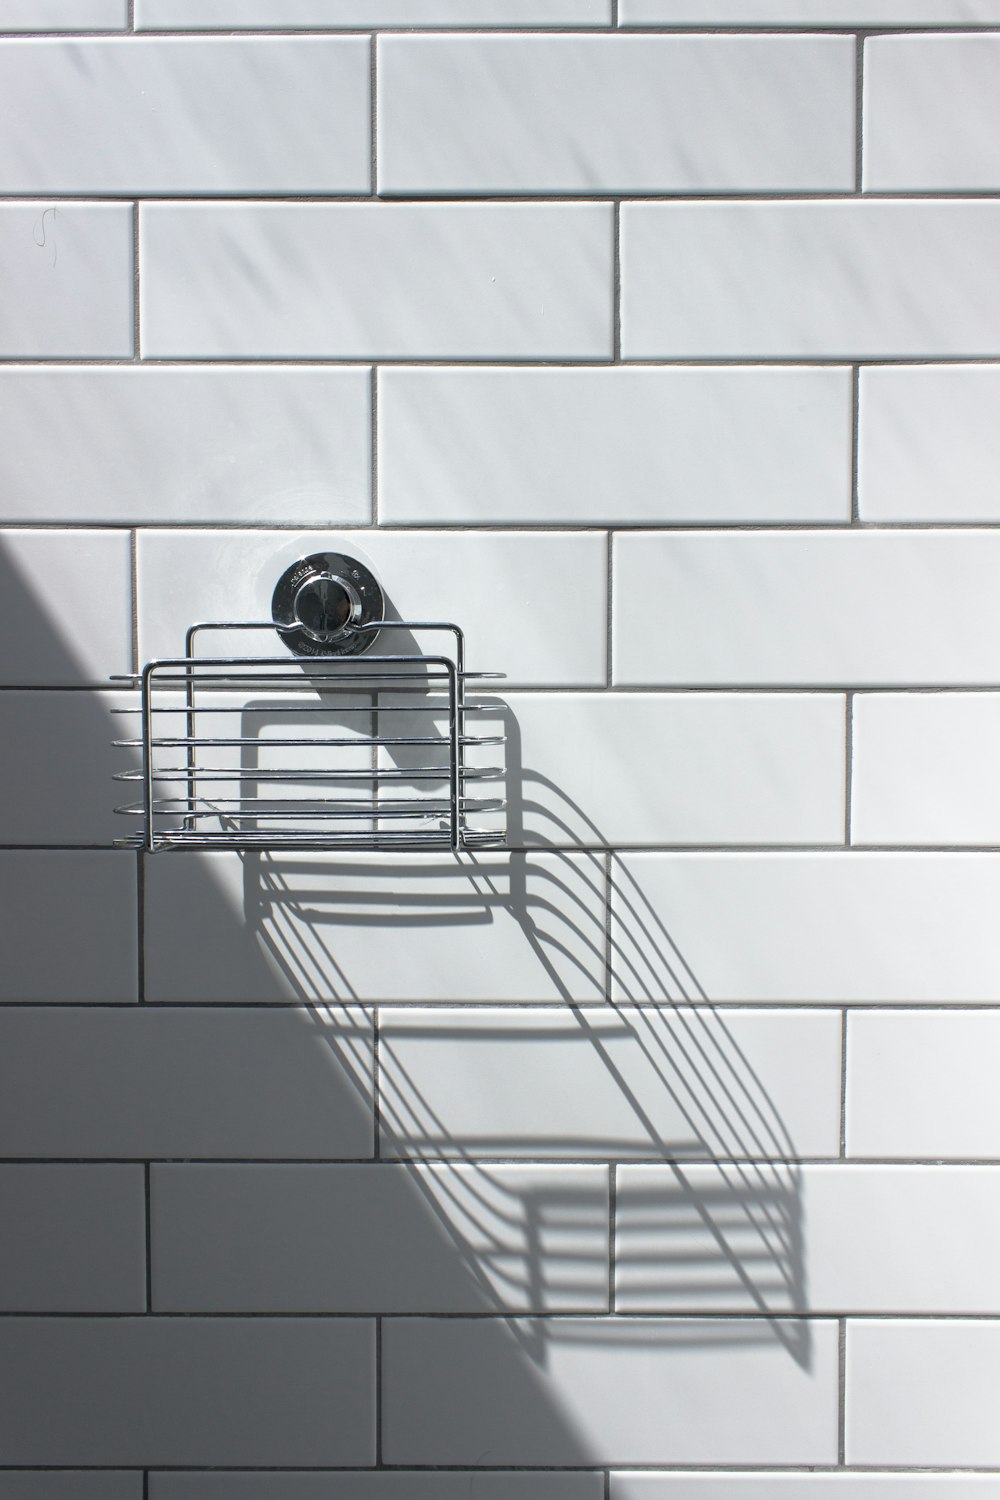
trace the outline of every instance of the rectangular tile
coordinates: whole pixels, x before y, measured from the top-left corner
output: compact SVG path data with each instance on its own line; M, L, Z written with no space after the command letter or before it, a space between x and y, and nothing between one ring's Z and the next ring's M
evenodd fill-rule
M795 1326L751 1320L569 1319L524 1325L458 1318L442 1320L387 1320L383 1328L384 1450L389 1463L468 1463L486 1451L495 1463L833 1463L836 1455L836 1324L820 1322L811 1325L809 1366L791 1356L785 1339L796 1335Z
M1000 252L1000 204L989 201L882 201L858 199L838 202L765 202L626 204L622 210L622 346L625 359L745 357L772 358L989 357L1000 353L1000 293L988 270Z
M0 1441L12 1464L103 1464L310 1465L371 1463L374 1458L374 1326L366 1320L142 1318L6 1319L0 1365L9 1394L0 1411Z
M108 845L132 830L114 812L115 806L127 800L128 786L113 780L113 774L138 765L138 752L114 749L112 741L136 733L136 724L123 711L137 702L137 696L119 692L0 691L0 773L9 792L0 805L0 844Z
M0 357L131 357L133 350L133 265L132 210L129 204L63 202L58 204L43 201L0 203Z
M137 1165L53 1165L5 1164L0 1167L0 1215L5 1229L0 1244L0 1300L3 1312L142 1312L145 1307L145 1194L143 1169ZM7 1497L0 1481L0 1496Z
M85 683L105 685L110 675L131 671L131 577L130 546L128 533L92 530L56 531L0 530L0 684L7 686L78 686Z
M153 1306L156 1311L227 1312L404 1313L606 1311L608 1306L608 1175L598 1166L529 1167L452 1165L415 1168L381 1163L338 1167L298 1165L154 1166L152 1177Z
M631 1313L812 1313L945 1314L1000 1312L995 1270L1000 1249L1000 1167L784 1165L721 1163L680 1167L624 1166L617 1175L616 1311Z
M1000 1013L991 1010L944 1014L858 1012L849 1021L846 1121L848 1153L855 1157L1000 1158L1000 1111L995 1084L1000 1045Z
M123 194L370 192L369 47L363 38L215 38L130 39L43 39L0 42L0 88L21 128L0 140L0 188L2 192Z
M120 851L4 850L0 852L0 873L5 894L0 919L4 963L0 966L0 999L9 1002L127 1002L137 998L136 909L136 870L134 857Z
M379 191L385 194L601 192L670 193L854 189L854 47L851 39L830 37L407 37L380 38L378 107Z
M379 375L379 513L382 524L542 525L547 524L683 524L847 521L850 514L850 377L844 369L410 369L383 369Z
M270 28L405 27L603 26L610 23L610 0L135 0L136 29Z
M141 1471L83 1471L77 1473L49 1470L6 1470L0 1473L0 1497L4 1500L141 1500L143 1489L143 1476Z
M1000 750L1000 697L990 694L938 694L858 695L854 702L852 824L854 842L874 844L1000 845L1000 806L996 774L997 754Z
M840 1021L835 1013L721 1012L664 1007L619 1007L614 1010L383 1011L380 1025L381 1119L385 1155L694 1159L712 1157L767 1159L836 1153L839 1131Z
M870 37L865 40L863 185L869 191L914 190L996 190L1000 185L1000 148L996 145L1000 118L1000 37L988 35Z
M945 1476L921 1473L896 1474L816 1472L804 1475L775 1472L763 1474L623 1473L611 1474L611 1500L769 1500L772 1495L778 1500L908 1500L912 1496L920 1500L995 1500L1000 1493L1000 1478L991 1475L957 1474Z
M346 1005L383 1001L504 1001L601 1000L605 992L605 870L600 856L512 855L449 856L376 854L212 853L148 861L145 888L146 1000L176 1002L336 1001ZM228 923L218 921L219 903L231 913ZM204 887L212 889L213 903L205 905Z
M995 912L1000 893L1000 858L978 854L826 853L636 854L617 856L613 863L612 934L613 995L637 1001L705 996L714 1001L940 1004L995 1000L1000 980L1000 956L994 953Z
M1000 563L1000 533L965 529L959 532L731 533L622 534L615 539L614 680L619 686L719 685L952 686L996 683L1000 648L1000 619L993 605L993 581Z
M620 25L721 26L743 26L752 25L801 27L856 26L896 26L992 24L1000 20L999 0L819 0L751 0L673 0L620 0Z
M0 1092L0 1125L8 1154L26 1157L306 1158L331 1159L372 1156L372 1023L359 1011L347 1018L331 1004L321 1014L303 1010L169 1010L157 1007L7 1009L0 1012L2 1088Z
M612 350L612 210L604 204L155 204L144 205L141 214L143 354L148 357L213 358L323 357L330 358L610 358Z
M898 1322L857 1320L848 1324L846 1362L846 1459L848 1463L936 1466L996 1466L1000 1461L1000 1434L996 1425L994 1394L1000 1381L1000 1323L994 1320L969 1320Z
M497 717L507 732L506 760L509 837L531 843L632 845L839 842L843 839L844 731L843 701L838 695L610 694L513 694ZM476 729L483 733L495 727L492 715L477 716Z
M1000 506L995 477L1000 458L1000 427L996 421L1000 404L1000 369L990 366L957 366L945 367L876 367L863 369L860 376L859 505L862 520L892 522L996 522L1000 517Z
M366 524L370 516L370 376L366 370L278 367L6 367L0 367L0 476L4 519L15 522L164 523Z
M144 532L139 539L140 660L182 654L185 629L195 620L220 619L271 620L271 595L283 571L299 558L321 551L340 550L370 567L385 592L389 616L406 620L455 621L465 633L470 671L501 671L510 685L604 686L606 667L606 538L599 534L572 535L531 532L494 534L416 532L294 533L261 531ZM261 636L228 636L234 654L261 652ZM386 634L375 650L412 650L414 637L401 631L396 638ZM421 650L440 650L441 634L419 631L415 638ZM539 629L539 610L544 599L545 628ZM287 650L277 642L273 650L287 660Z
M0 0L0 32L70 31L81 30L124 30L128 23L128 0Z
M473 1471L346 1471L322 1473L203 1473L153 1472L149 1479L149 1500L468 1500L471 1490L477 1500L604 1500L604 1476L599 1473L489 1471L478 1467ZM927 1500L951 1500L951 1497L930 1496Z

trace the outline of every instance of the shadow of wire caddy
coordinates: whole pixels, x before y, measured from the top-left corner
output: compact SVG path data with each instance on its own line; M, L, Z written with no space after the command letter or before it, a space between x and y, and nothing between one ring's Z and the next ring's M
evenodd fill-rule
M205 621L188 627L183 657L150 661L132 681L141 688L141 736L116 742L141 754L140 767L118 773L117 780L139 783L141 798L116 810L139 821L138 830L116 842L151 852L166 848L464 851L504 845L503 799L480 792L479 784L502 780L503 767L468 763L485 746L503 746L503 735L470 732L479 709L467 702L466 683L504 675L466 671L463 632L452 622L387 620L383 592L365 565L340 553L318 553L294 563L280 578L272 600L272 621ZM199 645L226 632L262 636L281 650L272 655L198 654ZM413 638L416 632L442 638L441 651L424 653ZM430 711L418 734L404 718L417 708ZM395 639L397 650L384 650L386 637ZM487 827L475 821L488 813Z

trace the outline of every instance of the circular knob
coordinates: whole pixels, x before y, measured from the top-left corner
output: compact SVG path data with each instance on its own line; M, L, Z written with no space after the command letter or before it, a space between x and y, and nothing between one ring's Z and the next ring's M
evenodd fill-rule
M297 589L293 603L293 610L296 620L309 638L320 643L328 643L342 636L347 628L360 619L362 608L360 596L351 583L344 578L325 572L306 579Z
M381 588L369 569L357 559L338 552L322 552L301 558L286 569L276 585L272 599L272 619L285 644L297 655L313 657L358 655L370 649L379 634L377 628L366 628L383 619L385 606Z

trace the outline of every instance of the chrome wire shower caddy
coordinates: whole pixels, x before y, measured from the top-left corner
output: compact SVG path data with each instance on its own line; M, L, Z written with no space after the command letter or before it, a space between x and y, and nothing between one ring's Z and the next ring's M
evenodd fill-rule
M462 851L504 845L503 764L491 764L504 733L484 732L496 704L468 701L467 684L503 675L466 671L462 630L450 622L386 620L381 588L364 564L338 553L317 553L300 560L283 574L273 594L271 621L218 621L190 625L183 656L149 661L138 675L123 679L140 689L140 705L120 712L138 717L142 733L115 742L139 761L115 779L136 785L140 797L116 809L137 825L118 845L152 852L169 848ZM229 655L198 650L228 632L276 646L283 654ZM443 639L440 651L421 651L414 633Z

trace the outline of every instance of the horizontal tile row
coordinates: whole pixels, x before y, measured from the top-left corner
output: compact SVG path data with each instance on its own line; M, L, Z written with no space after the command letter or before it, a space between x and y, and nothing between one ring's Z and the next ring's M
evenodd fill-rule
M137 29L253 29L296 28L449 27L454 26L491 27L607 26L611 19L611 0L135 0L135 22Z
M337 204L215 203L145 204L140 213L142 354L154 358L611 359L613 226L610 204ZM1000 204L962 199L948 202L886 201L626 204L622 211L622 346L625 359L995 357L1000 351L1000 297L987 272L1000 244ZM40 202L0 207L0 268L4 272L5 356L129 356L132 352L131 205Z
M769 1500L773 1495L776 1500L910 1500L995 1500L1000 1493L1000 1477L983 1474L874 1473L853 1473L841 1471L798 1474L784 1472L704 1474L696 1473L617 1473L611 1475L610 1500ZM227 1500L242 1500L241 1491L235 1489L220 1493ZM201 1495L198 1490L178 1492L194 1500ZM206 1500L214 1497L215 1491L204 1490ZM247 1500L251 1500L255 1492L246 1490ZM265 1491L260 1500L271 1500Z
M836 1463L837 1324L830 1321L635 1319L389 1319L382 1324L383 1450L389 1464L476 1465L487 1452L493 1464L590 1466L596 1464L832 1464ZM0 1433L11 1465L366 1465L374 1460L374 1339L370 1320L127 1318L6 1319L0 1366L9 1395L0 1412ZM1000 1367L1000 1324L995 1320L859 1321L847 1324L847 1463L994 1466L1000 1453L993 1424L982 1419Z
M16 40L0 43L0 95L8 128L0 131L0 193L138 194L213 193L221 195L317 192L369 193L371 182L369 44L365 38L265 38Z
M383 368L378 375L379 517L383 525L647 525L847 523L851 515L851 376L847 368ZM13 522L367 524L371 511L371 372L310 366L12 366L0 367L0 471L4 520ZM880 522L997 522L1000 505L993 477L1000 458L1000 368L973 366L863 368L860 375L858 479L860 518ZM56 460L39 473L38 454L43 446Z
M427 1470L334 1471L323 1473L284 1472L234 1473L152 1472L149 1477L149 1500L378 1500L468 1500L471 1491L478 1500L604 1500L604 1476L600 1473L547 1471L534 1474L521 1470L490 1470L478 1467L471 1471ZM63 1500L61 1492L52 1499Z
M594 193L853 190L855 177L854 42L848 37L589 37L571 38L382 38L378 44L378 189L385 194Z
M7 1469L0 1472L0 1497L4 1500L141 1500L143 1488L142 1472L121 1470L93 1471L17 1470Z
M611 866L610 934L606 927L608 887L604 856L582 853L445 857L290 854L159 855L146 865L144 885L145 999L165 1003L313 1002L377 1003L602 1001L609 979L612 999L655 1004L682 1000L756 1003L948 1005L995 1000L1000 978L991 938L1000 877L1000 857L989 853L795 852L639 852L615 856ZM7 1002L128 1001L136 998L136 869L134 856L109 850L38 850L0 853L0 865L10 889L3 924L6 957L0 993ZM61 944L48 941L54 911L60 915Z

